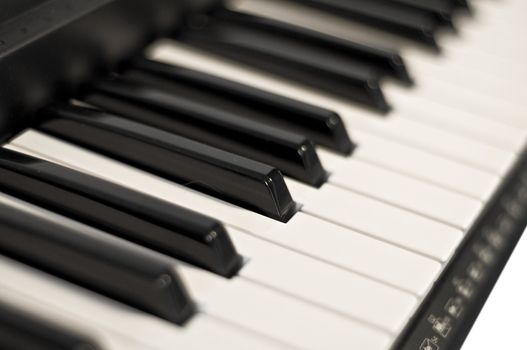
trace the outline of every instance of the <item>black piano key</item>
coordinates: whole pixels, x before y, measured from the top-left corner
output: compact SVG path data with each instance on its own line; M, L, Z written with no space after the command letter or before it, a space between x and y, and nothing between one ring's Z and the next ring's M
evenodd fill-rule
M171 263L160 257L113 240L108 240L102 235L70 225L59 223L14 206L9 201L1 200L0 205L0 253L14 259L141 310L174 323L183 324L195 313L195 307L179 278Z
M0 190L22 200L42 207L117 236L207 269L224 276L231 277L238 271L242 264L242 257L238 254L222 224L211 218L96 178L49 162L24 155L5 149L0 149Z
M342 40L255 16L224 10L217 10L205 19L198 19L206 25L189 25L187 30L180 32L177 39L197 47L287 78L342 97L356 101L385 112L390 109L380 88L380 79L387 75L395 76L407 82L410 80L403 63L397 55L373 50Z
M296 205L292 199L280 171L268 165L246 158L170 133L99 111L77 107L70 107L52 111L47 110L47 118L38 125L38 129L58 137L166 178L253 210L278 220L286 221L295 213Z
M390 0L398 3L404 4L411 7L429 12L434 14L439 20L444 22L450 25L453 25L452 20L453 15L456 9L455 5L452 1L436 0Z
M152 77L147 84L121 79L101 82L93 87L97 92L85 94L84 101L108 111L144 124L187 137L205 144L274 166L289 176L311 185L318 186L325 182L327 177L311 140L302 135L261 123L245 116L230 112L211 105L202 96L182 95L184 91L155 88L156 77ZM195 93L200 93L198 88Z
M466 9L470 11L471 9L471 8L470 4L468 0L443 0L443 1L451 3L454 2L458 7Z
M176 86L184 86L187 90L191 90L210 105L220 106L234 112L270 125L304 135L311 139L316 143L348 156L355 147L348 134L342 120L338 114L332 111L279 95L194 70L144 59L134 61L133 68L123 71L123 77L144 82L167 89L172 89Z
M85 336L46 321L12 307L0 303L0 349L11 350L101 350L100 345Z
M293 0L299 3L331 12L344 17L376 27L383 30L395 33L420 42L436 48L438 47L435 37L436 30L440 27L441 23L434 15L426 11L384 0Z
M402 57L397 52L375 48L297 26L288 23L234 11L221 9L214 12L209 20L209 26L214 26L221 30L225 27L225 33L231 32L237 28L250 31L253 36L253 41L258 39L261 34L264 39L264 35L273 36L276 45L283 45L278 41L284 41L284 45L300 42L315 53L323 54L334 57L340 57L343 63L351 67L356 66L357 70L366 67L373 69L381 76L390 76L406 83L413 83ZM242 43L239 34L233 32L233 38L238 45ZM269 49L263 40L261 50ZM256 43L244 42L248 45L256 45Z

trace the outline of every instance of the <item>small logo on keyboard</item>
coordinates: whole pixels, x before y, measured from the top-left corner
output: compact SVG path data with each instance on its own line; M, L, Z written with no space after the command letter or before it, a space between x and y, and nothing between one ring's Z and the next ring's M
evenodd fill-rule
M423 341L419 349L420 350L439 350L439 346L437 344L438 339L434 337L435 338L428 338Z

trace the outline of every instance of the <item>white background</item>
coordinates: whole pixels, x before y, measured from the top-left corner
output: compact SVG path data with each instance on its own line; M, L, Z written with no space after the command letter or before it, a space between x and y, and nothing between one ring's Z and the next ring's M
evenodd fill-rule
M517 247L478 319L464 345L463 350L485 350L489 349L496 350L527 350L527 232L523 237Z

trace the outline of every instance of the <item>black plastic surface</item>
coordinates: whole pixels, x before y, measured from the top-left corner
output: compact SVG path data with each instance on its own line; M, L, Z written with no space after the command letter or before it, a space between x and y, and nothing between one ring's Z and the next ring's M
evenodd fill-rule
M177 39L197 47L272 73L281 77L294 80L332 94L365 104L384 112L390 109L380 87L380 79L387 75L395 76L408 82L409 78L401 58L394 53L371 49L319 33L256 16L220 9L207 16L200 15L183 31L178 34Z
M306 136L318 144L329 148L342 154L349 155L355 147L349 136L345 126L339 115L333 111L266 91L211 75L181 67L148 60L140 59L133 62L132 68L127 69L122 73L128 78L141 80L147 72L158 77L161 84L165 83L171 86L178 84L192 89L194 94L202 97L207 103L221 109L225 109L248 118L270 125Z
M460 349L491 291L527 225L527 150L525 150L512 171L504 181L475 224L466 235L465 240L422 305L397 342L393 350L413 350L417 349L454 350Z
M14 308L5 304L0 304L0 349L11 350L98 350L102 350L102 348L94 342L94 340L58 325L53 324L48 321Z
M89 1L69 0L30 1L26 0L2 0L0 7L0 143L30 124L34 111L61 97L69 96L76 87L92 79L94 75L112 68L121 61L129 58L146 46L149 41L158 36L172 32L181 24L181 16L187 7L193 6L197 8L217 0L93 0Z
M224 151L168 132L95 110L80 108L71 108L66 112L58 112L37 126L40 130L155 174L211 194L221 199L240 205L281 221L286 221L295 213L296 205L291 197L282 175L277 169L265 164Z
M395 33L418 41L433 47L437 47L435 33L441 24L440 20L432 13L413 7L403 4L387 0L294 0L296 2L331 12L378 28L386 31Z
M236 251L223 225L214 219L96 178L61 166L4 149L0 149L0 191L55 212L122 238L179 259L198 265L221 275L229 277L235 274L241 266L242 258Z
M215 102L219 99L212 94L206 94L199 88L194 88L173 82L164 81L157 77L146 74L136 75L133 80L127 78L101 82L94 86L95 92L86 94L83 100L104 110L165 131L177 134L214 147L276 167L285 174L311 185L318 186L325 182L327 175L321 164L312 141L305 136L255 120L238 111L232 111Z
M9 257L37 268L156 316L178 324L184 323L193 315L195 307L172 265L167 260L138 249L134 249L119 242L107 240L83 230L56 223L3 203L0 203L0 253Z

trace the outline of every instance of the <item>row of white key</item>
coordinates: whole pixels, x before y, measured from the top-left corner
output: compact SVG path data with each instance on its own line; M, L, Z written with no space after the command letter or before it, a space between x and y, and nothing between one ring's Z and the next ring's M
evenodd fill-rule
M185 339L198 348L212 344L216 340L210 332L200 335L206 341L196 337L192 329L201 323L202 315L221 321L226 327L229 323L249 338L252 333L295 348L306 349L323 349L327 346L337 349L359 348L364 349L388 349L394 335L372 326L318 306L295 295L278 291L281 285L274 281L271 287L265 286L265 281L260 281L258 270L252 272L248 278L243 274L230 280L196 268L181 264L178 269L192 296L197 302L200 311L189 324L181 328L159 319L122 307L120 311L110 302L105 305L99 305L89 308L81 303L86 301L81 299L75 309L84 315L79 319L102 319L93 325L100 325L101 329L118 333L130 339L137 339L156 349L171 349ZM57 303L73 305L70 298L80 300L84 294L75 289L68 296L69 288L63 290L53 280L38 289L26 284L25 276L15 272L9 276L9 263L2 263L0 268L5 270L3 276L11 277L2 282L4 289L14 289L31 299L38 299L55 308ZM117 241L134 249L144 249L83 225L0 194L1 202L60 224L109 241ZM391 293L381 292L378 297L388 297L391 301L380 299L375 301L385 306L386 310L377 307L380 316L385 313L392 317L396 308L405 312L407 319L416 306L415 298L393 289ZM356 288L355 296L362 287L363 298L372 286L371 282L358 286L349 284L349 288ZM307 273L309 288L316 288L319 282L315 276ZM301 276L294 275L285 278L285 283L302 283ZM323 273L332 273L340 281L340 276L328 267ZM315 267L314 273L320 270L321 265L309 264L305 267ZM283 263L279 256L272 256L276 263ZM257 248L264 248L263 253L271 254L274 252L265 252L265 244ZM371 303L374 299L362 300ZM61 306L58 310L64 310L66 306ZM231 341L236 343L237 335ZM13 284L8 281L18 281ZM251 258L258 260L258 256ZM377 290L374 285L372 291Z
M141 191L168 200L176 200L181 205L197 211L208 213L226 223L260 235L264 239L273 235L278 240L287 239L288 235L297 234L299 239L294 247L300 250L303 243L302 232L312 227L314 219L302 212L310 213L350 229L350 234L354 229L376 238L372 243L383 244L388 242L433 258L442 262L447 261L464 235L461 230L449 226L412 213L328 184L319 189L301 193L310 187L290 181L292 195L300 200L302 211L294 216L286 225L242 209L232 206L226 207L223 202L201 195L190 198L192 191L148 174L81 149L35 131L27 131L10 142L15 150L27 150L45 158L64 164L121 185ZM419 288L409 281L401 281L401 286L414 286L415 294L422 294L426 289L426 284L421 284ZM389 283L399 274L391 271L384 278ZM356 246L350 246L350 259L354 259L352 252L358 254L361 250ZM314 247L305 247L308 253L314 255L313 248L318 249L318 245ZM333 200L326 200L334 195Z
M394 112L385 118L352 103L346 102L319 92L243 66L238 63L214 56L173 41L160 42L149 51L149 57L168 63L177 64L209 73L217 75L292 98L321 106L338 112L350 129L352 137L354 130L368 132L399 143L422 149L445 158L457 161L494 175L503 176L508 170L515 159L515 153L491 146L479 140L475 140L429 126L423 122L418 122L412 119L403 117L404 113ZM417 91L408 91L409 95Z
M455 36L449 36L442 44L444 52L441 56L433 55L416 48L414 44L405 42L402 46L403 57L408 61L410 70L415 66L411 63L417 63L415 74L419 87L408 92L410 99L420 95L460 111L467 112L476 117L495 119L506 124L526 126L521 110L523 99L515 99L516 104L499 97L502 92L493 86L504 86L510 82L515 88L524 81L517 76L527 73L523 66L516 64L504 64L501 58L485 54L481 47L492 47L493 40L487 39L484 30L491 32L507 29L509 24L494 27L482 24L478 31L478 37L485 38L483 44L470 39L459 39ZM240 2L244 11L259 13L317 30L348 39L357 40L371 45L375 38L387 38L389 34L367 28L365 34L356 29L357 24L321 12L285 2L250 0ZM482 103L481 94L474 94L472 90L483 90L487 91L487 99ZM502 79L502 69L512 71ZM479 17L492 17L492 13L482 13ZM495 84L487 88L481 81ZM464 28L470 28L472 24L468 20ZM441 85L442 91L434 89L437 84ZM472 82L468 77L481 77ZM396 108L398 99L393 99ZM420 69L420 63L426 65ZM515 9L508 8L508 12ZM373 36L370 32L377 33ZM474 72L466 74L462 72Z
M393 338L410 317L421 297L428 291L441 269L440 263L446 262L462 238L463 234L508 169L524 141L524 134L512 116L507 123L486 114L487 121L475 113L476 107L468 108L458 116L482 120L485 125L470 131L469 124L455 126L455 118L440 123L440 113L424 121L415 113L421 109L408 107L393 128L377 127L374 122L364 122L353 135L362 145L348 161L322 150L322 159L333 175L321 191L311 191L289 180L294 197L303 199L303 211L285 225L246 211L32 131L23 135L12 143L12 148L45 158L216 217L225 222L240 252L251 258L234 284L184 265L181 269L204 311L181 332L161 322L127 310L131 327L125 336L140 342L146 340L151 349L164 349L161 343L201 349L217 335L234 348L281 348L285 344L308 349L358 347L362 349L387 349ZM89 294L87 309L110 314L101 329L103 334L120 333L122 329L111 323L123 308ZM275 92L287 94L314 102L314 92L272 78L268 88ZM318 102L326 106L338 106L346 120L356 123L367 119L350 115L364 112L360 109L323 96ZM156 58L170 61L179 53L171 43L153 50ZM43 294L40 298L51 310L56 308L70 317L72 311ZM37 274L30 272L27 279L33 288L57 288L58 282L45 286L49 279L31 280ZM227 71L226 78L241 77L246 83L254 77L250 71ZM70 299L87 294L69 286L60 291ZM335 329L314 332L310 318ZM425 136L409 141L398 132L424 132ZM220 73L216 61L193 67ZM435 135L437 142L430 148L420 149L426 137ZM278 319L270 313L274 307L284 309L285 317ZM454 144L451 149L439 148L442 136ZM491 106L515 106L497 99ZM248 295L272 303L258 305ZM5 261L0 268L12 265L17 275L21 268ZM454 154L456 147L465 147L465 155ZM114 344L124 344L123 336L116 336ZM460 164L475 155L470 166ZM433 100L423 93L422 104ZM485 133L493 125L497 135ZM279 341L281 345L263 337L261 333ZM195 65L191 55L184 65ZM98 324L94 313L88 323ZM143 338L145 328L153 332ZM28 294L23 290L17 290L16 295ZM290 321L300 322L295 329ZM252 329L241 330L245 323ZM445 112L450 107L438 105ZM425 124L439 127L435 131ZM284 83L285 89L274 89ZM400 221L409 218L406 226ZM460 207L449 207L453 202ZM71 288L77 291L69 295Z
M349 132L359 142L359 148L349 160L358 159L396 171L408 176L416 178L474 198L483 202L487 200L501 179L499 175L457 162L452 159L415 148L402 138L401 134L419 138L424 143L430 133L438 131L430 127L391 115L385 121L374 115L370 115L365 111L358 110L353 113L363 120L366 126L362 128L344 115L352 127ZM151 50L151 57L170 63L178 63L213 74L220 74L224 77L233 79L296 98L303 98L307 101L324 105L319 94L247 69L243 69L238 65L203 54L173 42L163 42ZM497 172L504 172L515 158L514 154L495 149L505 160ZM331 164L334 158L325 153L319 153L324 164ZM467 144L451 142L450 147L451 154ZM486 153L478 149L477 153L481 159L488 159ZM436 147L443 147L444 142L438 139ZM469 215L465 211L462 215ZM423 129L429 130L426 134ZM350 111L340 110L345 113ZM494 158L499 162L498 157Z

